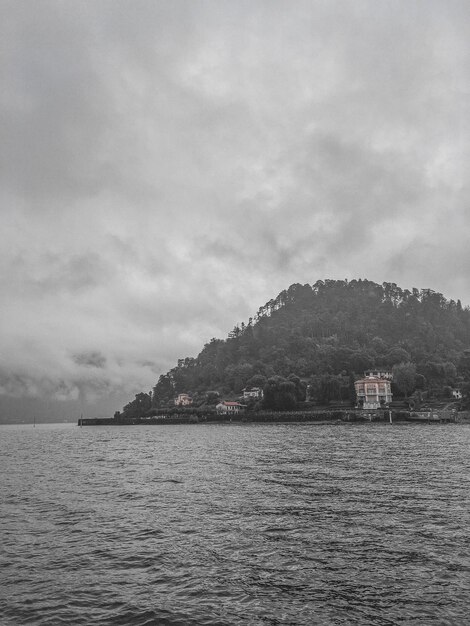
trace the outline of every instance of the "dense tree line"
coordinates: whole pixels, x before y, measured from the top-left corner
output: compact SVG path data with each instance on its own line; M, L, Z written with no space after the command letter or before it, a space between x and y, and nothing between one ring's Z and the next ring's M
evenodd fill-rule
M189 392L200 405L210 398L237 396L245 386L262 386L265 390L264 408L292 408L308 400L319 404L350 399L354 396L354 380L368 368L395 368L394 394L408 396L417 391L431 395L441 394L458 384L465 390L470 381L470 311L458 301L448 300L441 294L428 289L403 290L394 283L379 284L361 279L349 281L337 280L318 281L312 285L293 284L259 309L254 318L235 326L226 339L211 339L196 358L180 359L175 367L160 377L151 394L145 399L140 395L125 407L125 413L142 411L143 405L155 408L170 404L178 393Z

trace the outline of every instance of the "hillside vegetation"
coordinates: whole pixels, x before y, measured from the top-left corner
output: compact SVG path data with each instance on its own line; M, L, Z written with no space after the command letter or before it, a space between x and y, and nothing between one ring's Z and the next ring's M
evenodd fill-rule
M284 409L315 404L354 400L353 382L367 369L382 368L394 371L394 396L414 394L430 397L450 395L451 389L458 385L466 393L470 375L470 310L458 301L448 300L441 294L428 289L403 290L394 283L379 284L360 279L351 281L331 280L318 281L312 285L293 284L259 309L255 317L234 327L226 339L211 339L196 358L180 359L175 367L160 377L151 394L140 394L124 408L124 414L136 414L170 405L178 393L190 393L198 405L215 403L218 397L237 397L246 386L262 386L265 390L264 408Z

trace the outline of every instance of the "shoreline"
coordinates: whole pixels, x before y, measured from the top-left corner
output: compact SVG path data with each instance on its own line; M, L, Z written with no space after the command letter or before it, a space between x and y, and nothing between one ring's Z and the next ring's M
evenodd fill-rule
M398 415L392 415L391 422L388 416L376 416L369 418L349 413L341 416L328 417L311 415L298 415L259 416L253 415L232 419L210 416L202 416L198 417L194 415L169 417L135 418L122 418L118 420L114 418L78 418L77 426L122 426L149 425L153 426L170 425L237 425L266 424L301 424L324 425L340 425L385 424L389 425L398 424L461 424L470 423L470 418L466 416L460 416L456 413L443 415L432 414L424 416L405 415L403 411Z

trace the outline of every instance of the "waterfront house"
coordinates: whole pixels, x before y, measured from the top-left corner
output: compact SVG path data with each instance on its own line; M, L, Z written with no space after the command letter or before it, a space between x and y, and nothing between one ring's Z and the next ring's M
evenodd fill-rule
M384 405L388 405L392 400L391 383L389 379L382 377L375 376L373 372L367 372L365 377L354 382L357 401L357 405L365 409L377 409Z
M223 401L216 405L216 410L217 414L222 415L236 415L245 411L246 406L238 402L227 401Z
M243 392L243 399L246 400L250 398L261 399L263 398L263 392L262 388L258 387L247 387L242 390Z
M185 393L181 393L175 398L174 402L176 406L190 406L192 403L192 397Z

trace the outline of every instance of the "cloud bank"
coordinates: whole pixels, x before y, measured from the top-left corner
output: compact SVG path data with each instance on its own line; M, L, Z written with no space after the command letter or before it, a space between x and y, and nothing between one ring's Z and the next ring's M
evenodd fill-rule
M37 0L33 3L4 0L1 4L2 67L1 216L2 233L0 286L2 293L0 395L77 402L111 411L121 407L105 403L147 388L180 357L195 355L212 336L220 337L293 282L314 282L318 279L366 277L377 282L393 281L405 287L429 287L470 304L468 238L469 230L470 8L467 2L407 1L210 1L99 0L95 2Z

